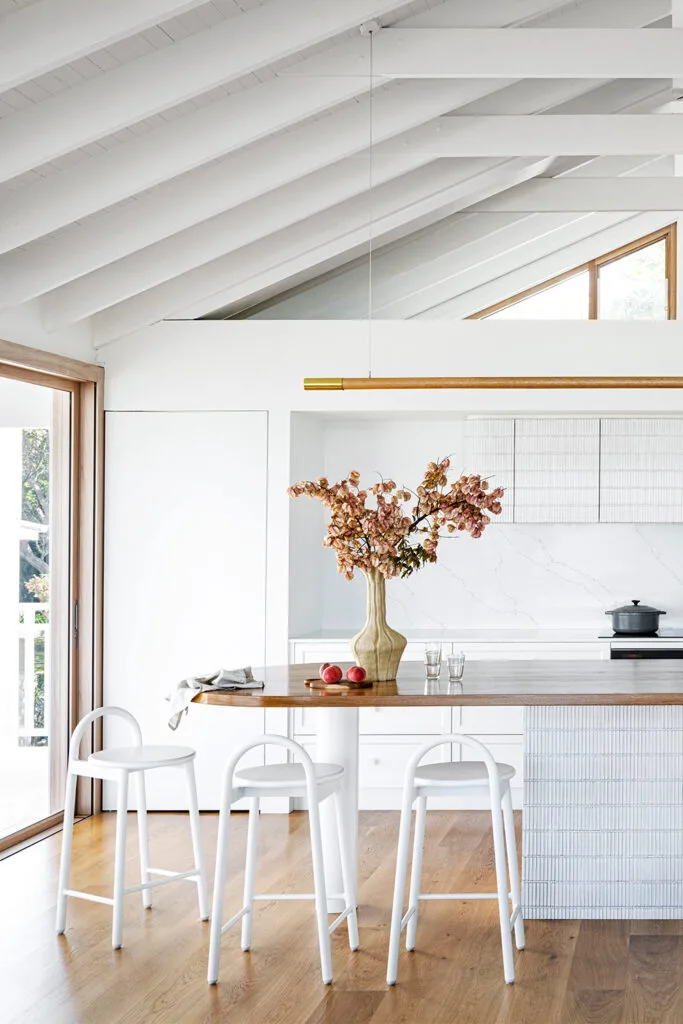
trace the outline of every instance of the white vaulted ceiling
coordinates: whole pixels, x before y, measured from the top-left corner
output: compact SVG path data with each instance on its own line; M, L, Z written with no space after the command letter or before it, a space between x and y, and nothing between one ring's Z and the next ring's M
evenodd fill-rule
M539 266L561 270L675 219L683 204L683 179L674 176L674 154L683 152L683 118L676 110L671 82L683 83L683 30L678 0L138 0L0 0L0 336L28 324L54 336L79 331L100 347L162 318L231 317L361 318L368 315L367 239L373 238L373 317L461 317L532 282ZM373 89L370 97L370 40L358 27L375 19Z

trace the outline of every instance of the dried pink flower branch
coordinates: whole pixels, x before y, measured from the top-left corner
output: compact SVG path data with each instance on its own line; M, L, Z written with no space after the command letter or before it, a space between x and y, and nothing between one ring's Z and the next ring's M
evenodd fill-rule
M438 543L443 530L449 533L464 531L474 538L480 537L493 516L501 513L502 488L488 490L488 482L477 475L461 476L449 485L447 476L450 459L428 463L423 480L414 495L391 480L378 482L365 491L360 488L360 474L354 470L343 480L331 485L325 477L314 481L301 481L288 488L289 497L305 496L319 500L331 513L323 545L335 549L339 571L350 581L356 568L366 572L376 569L387 579L397 576L406 577L428 562L436 562ZM403 506L412 499L416 502L408 511ZM374 500L374 506L367 507L370 494Z

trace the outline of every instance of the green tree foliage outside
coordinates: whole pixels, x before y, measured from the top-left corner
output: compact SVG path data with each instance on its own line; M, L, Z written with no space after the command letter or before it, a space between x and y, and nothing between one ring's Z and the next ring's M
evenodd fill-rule
M23 430L22 443L22 520L47 526L49 522L49 478L50 452L49 433L47 429ZM49 599L49 531L38 533L34 540L22 540L20 544L20 566L19 599L21 603L47 603ZM45 632L41 631L36 637L34 650L35 674L34 728L45 729ZM47 624L49 620L47 610L33 613L35 622Z

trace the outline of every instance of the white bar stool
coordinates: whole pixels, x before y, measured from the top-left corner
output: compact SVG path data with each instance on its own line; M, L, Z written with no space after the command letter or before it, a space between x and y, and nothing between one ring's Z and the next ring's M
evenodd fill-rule
M397 979L400 937L401 930L407 925L406 948L411 952L415 947L419 901L446 899L498 899L503 963L505 982L511 984L515 981L511 931L514 926L516 947L523 950L525 942L521 905L521 891L515 839L512 805L509 782L516 772L511 766L496 762L488 749L473 737L456 732L424 745L413 755L406 770L400 823L387 974L387 984L394 985ZM427 803L429 796L460 796L464 794L488 798L492 822L497 889L497 893L466 893L420 894L420 883ZM482 760L426 764L419 764L428 752L444 743L452 743L473 748ZM403 900L407 870L412 807L416 800L417 806L408 910L402 917ZM509 895L506 865L506 851L510 882ZM508 901L512 902L511 912Z
M194 768L195 751L189 747L170 745L157 746L143 745L140 726L132 714L122 708L111 706L97 709L87 715L78 723L70 742L64 810L64 820L57 903L56 928L60 935L66 928L67 897L74 897L113 906L112 947L117 950L122 944L123 912L123 896L141 891L143 906L147 910L153 906L149 889L180 880L188 880L197 884L200 918L208 921L208 900L200 831L198 806ZM70 870L77 776L108 780L117 783L116 838L113 898L104 897L68 888ZM176 767L185 769L189 796L189 813L194 859L193 871L175 872L149 867L149 845L145 791L145 771L163 767ZM107 714L125 719L134 733L134 746L108 749L91 754L86 761L79 758L80 744L86 731L94 721ZM135 775L138 803L137 813L141 874L141 884L125 888L125 854L129 775ZM152 875L163 876L155 880L150 879Z
M322 976L325 984L332 982L330 935L346 918L350 948L355 951L359 945L355 894L352 890L352 874L342 806L339 796L345 768L335 764L314 764L302 746L285 737L266 734L245 745L232 756L224 771L220 809L207 981L213 985L218 982L221 935L242 919L241 945L244 952L250 950L254 900L315 900ZM307 797L315 893L311 894L254 894L260 798L275 795L293 798ZM223 900L227 869L229 824L232 804L245 797L250 799L243 907L223 925ZM331 795L335 798L344 891L345 908L332 923L328 924L327 905L319 811L319 804ZM260 745L279 745L300 758L300 763L284 763L237 769L237 764L248 751Z

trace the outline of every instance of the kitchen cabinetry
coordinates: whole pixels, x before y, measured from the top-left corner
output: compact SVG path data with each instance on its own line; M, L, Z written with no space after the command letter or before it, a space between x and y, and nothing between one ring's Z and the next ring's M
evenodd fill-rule
M513 803L521 807L523 782L523 711L521 707L487 706L483 707L369 708L360 710L360 805L362 809L397 809L400 805L404 769L410 754L420 745L445 733L462 729L484 742L498 760L513 765L517 772L512 787ZM463 650L468 660L587 660L609 658L609 641L534 641L476 641L455 639L444 644L444 650ZM351 658L348 640L318 638L290 640L290 658L292 662L318 665L323 661L348 662ZM314 753L315 710L295 709L291 721L293 736ZM409 640L404 658L411 661L422 660L425 643L430 637L422 637L419 641ZM458 801L442 801L443 808L473 808L479 804L466 799ZM452 756L460 759L461 749L456 746L452 752L444 746L433 753L433 759Z
M683 417L527 417L519 418L474 418L468 422L465 434L468 465L481 467L481 472L507 491L501 523L683 523Z
M683 522L683 418L631 418L605 419L601 421L600 522L625 523Z

